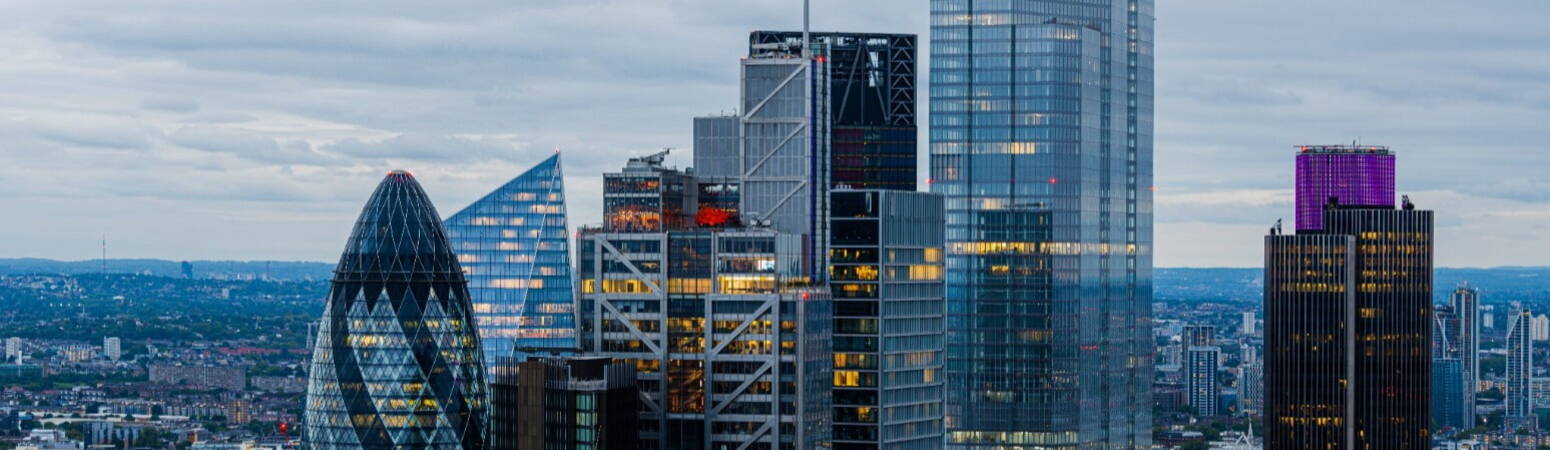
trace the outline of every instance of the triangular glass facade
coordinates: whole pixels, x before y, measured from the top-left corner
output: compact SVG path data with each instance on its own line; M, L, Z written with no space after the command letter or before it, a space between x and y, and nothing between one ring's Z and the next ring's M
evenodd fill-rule
M407 172L395 171L381 183L361 213L337 267L313 351L306 403L304 437L308 449L485 449L486 395L480 343L472 326L471 306L465 281L436 212L418 183Z
M559 154L555 154L446 220L445 224L462 267L466 273L487 360L511 355L516 348L574 349L577 345L563 181Z

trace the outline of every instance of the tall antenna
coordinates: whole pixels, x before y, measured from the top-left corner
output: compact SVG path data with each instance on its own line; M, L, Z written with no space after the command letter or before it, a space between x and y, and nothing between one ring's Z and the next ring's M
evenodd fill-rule
M803 0L803 30L802 55L804 59L808 59L812 58L810 32L810 0Z
M107 235L103 234L101 244L101 251L102 255L101 260L101 272L105 274L107 273L107 245L106 236Z

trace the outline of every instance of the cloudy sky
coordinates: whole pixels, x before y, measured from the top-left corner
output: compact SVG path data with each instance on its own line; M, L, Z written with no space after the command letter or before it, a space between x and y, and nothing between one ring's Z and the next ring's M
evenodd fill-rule
M799 27L800 3L794 0L474 0L451 3L397 0L190 2L159 0L8 0L0 5L0 212L0 257L94 258L105 232L114 258L335 260L364 199L388 168L413 169L446 215L551 153L563 152L573 224L598 222L599 173L664 146L684 149L677 162L687 162L692 116L729 110L736 103L737 65L749 30ZM1264 229L1277 218L1290 216L1292 145L1351 142L1391 145L1399 153L1399 189L1438 214L1437 259L1444 266L1550 265L1550 47L1550 1L1162 0L1157 21L1157 266L1259 266ZM815 29L928 33L925 0L816 0Z

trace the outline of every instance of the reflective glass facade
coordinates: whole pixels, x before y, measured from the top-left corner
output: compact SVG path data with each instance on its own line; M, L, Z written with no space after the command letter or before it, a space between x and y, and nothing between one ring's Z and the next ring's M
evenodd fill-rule
M1152 339L1151 335L1153 2L1149 0L931 0L930 190L945 195L947 232L948 366L948 445L954 447L1133 448L1151 444ZM1009 230L1008 224L1033 224L1042 219L1042 232Z
M1323 225L1322 214L1325 207L1332 199L1340 205L1393 208L1395 199L1395 158L1386 146L1300 146L1296 159L1296 229L1300 231L1319 230Z
M468 281L478 325L488 360L512 355L515 347L569 349L577 347L563 180L559 154L555 154L464 209L446 219L446 229Z
M395 170L377 188L358 219L335 272L312 355L304 418L303 443L310 449L481 449L486 448L486 391L484 367L466 282L438 215L420 186L409 173Z

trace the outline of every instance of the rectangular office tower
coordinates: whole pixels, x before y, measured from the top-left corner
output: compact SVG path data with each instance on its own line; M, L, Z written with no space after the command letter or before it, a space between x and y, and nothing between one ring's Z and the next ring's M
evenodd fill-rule
M944 292L943 277L943 204L940 195L918 192L843 189L832 192L831 213L830 285L834 298L834 450L882 449L939 449L943 439Z
M832 308L828 286L811 282L814 271L804 236L761 227L699 227L681 219L697 215L696 181L685 172L663 167L660 154L632 160L623 172L605 175L604 204L633 206L605 208L604 228L581 229L578 246L580 294L579 309L583 350L590 354L635 361L643 406L639 426L639 449L691 448L811 448L830 439L832 364L831 340Z
M1432 211L1418 211L1406 200L1402 209L1330 206L1322 212L1322 229L1287 236L1275 229L1266 237L1264 301L1265 323L1266 448L1426 449L1431 435L1430 417L1432 301Z
M811 34L814 51L825 57L829 65L831 154L830 181L834 187L845 186L856 189L887 189L912 191L916 189L917 144L916 119L916 36L911 34L844 33L820 32ZM800 54L803 34L798 31L754 31L750 37L750 56L754 58Z
M1078 2L1047 0L931 0L930 191L946 195L947 250L947 295L949 310L947 446L957 448L1144 448L1151 444L1152 335L1150 328L1152 290L1153 0L1097 0ZM1040 219L1049 235L1007 227Z
M519 360L514 357L502 357L490 365L491 413L489 443L493 450L555 449L632 450L636 448L639 394L636 385L634 365L623 361L594 357L547 357Z
M1215 327L1207 325L1191 325L1184 328L1183 338L1185 350L1185 363L1186 385L1189 405L1199 417L1211 417L1219 414L1220 401L1217 379L1218 362L1220 358L1220 350L1215 341Z

